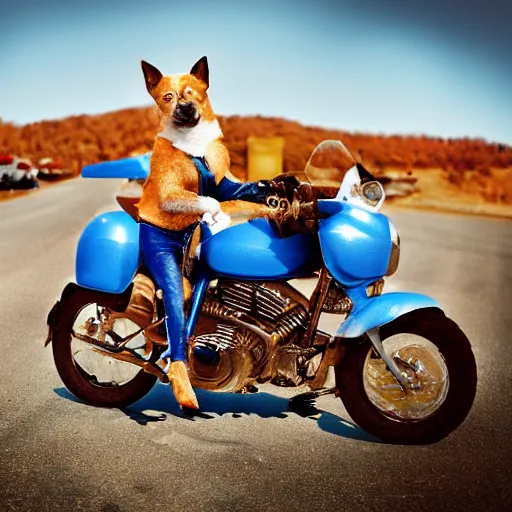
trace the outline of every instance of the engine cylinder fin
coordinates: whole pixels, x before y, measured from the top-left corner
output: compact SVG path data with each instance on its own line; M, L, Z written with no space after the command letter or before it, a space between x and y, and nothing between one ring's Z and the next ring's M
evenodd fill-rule
M298 305L293 309L289 311L282 316L276 326L274 333L278 335L281 339L286 339L295 331L299 328L305 326L307 319L307 313L302 306Z
M231 296L249 302L252 300L254 294L252 289L247 290L239 287L227 287L222 289L222 294L227 297Z
M252 283L233 282L228 280L220 283L219 288L221 301L235 308L240 309L248 313L250 312L259 315L269 321L276 321L279 316L289 307L291 303L290 299L281 295L279 291L267 288L263 285Z
M245 305L239 301L235 300L223 300L223 303L234 308L238 310L241 310L247 313L251 313L251 307Z
M267 304L271 304L280 309L284 308L290 301L286 298L283 298L277 291L273 290L267 289L260 287L256 292L257 296L261 297L263 299L269 303Z
M226 288L221 288L222 296L236 298L243 301L249 303L252 301L253 295L252 290L248 290L232 287L224 287Z

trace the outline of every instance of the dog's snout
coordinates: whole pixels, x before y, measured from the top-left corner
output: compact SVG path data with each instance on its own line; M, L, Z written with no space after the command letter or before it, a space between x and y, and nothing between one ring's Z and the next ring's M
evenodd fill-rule
M195 111L195 105L191 102L178 102L177 109L184 113L191 113Z
M173 118L175 125L182 127L190 127L194 126L198 123L199 119L197 108L193 102L189 102L179 101L174 111Z

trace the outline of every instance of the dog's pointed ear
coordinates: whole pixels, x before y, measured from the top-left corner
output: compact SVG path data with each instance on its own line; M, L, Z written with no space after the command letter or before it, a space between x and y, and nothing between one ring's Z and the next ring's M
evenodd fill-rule
M151 93L154 88L158 85L163 76L161 72L155 67L142 59L141 63L142 69L144 76L148 92Z
M209 71L207 57L203 56L191 69L190 74L201 80L206 83L207 87L209 87Z

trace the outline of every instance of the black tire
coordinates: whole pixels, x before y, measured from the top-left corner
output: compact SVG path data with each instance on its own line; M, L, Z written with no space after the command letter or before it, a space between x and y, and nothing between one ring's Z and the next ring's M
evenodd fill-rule
M410 312L381 327L380 334L383 341L391 336L402 333L416 334L425 338L435 345L444 358L448 370L449 380L449 389L445 400L436 412L423 420L413 421L402 421L388 417L372 404L364 389L363 372L365 360L373 345L366 336L354 344L347 343L347 353L335 370L337 388L340 396L349 415L361 428L384 442L407 445L412 444L430 444L440 441L461 425L467 416L472 406L476 392L477 382L477 372L475 359L469 341L457 324L443 314L441 310L426 308Z
M95 383L88 379L88 375L75 361L71 352L71 332L74 321L79 311L89 304L97 304L108 307L114 310L121 311L126 308L130 294L116 295L76 287L74 291L64 299L59 313L52 340L54 361L60 377L68 390L80 399L92 405L106 407L125 407L139 400L151 390L157 380L156 376L145 372L141 369L132 380L119 386L107 386Z

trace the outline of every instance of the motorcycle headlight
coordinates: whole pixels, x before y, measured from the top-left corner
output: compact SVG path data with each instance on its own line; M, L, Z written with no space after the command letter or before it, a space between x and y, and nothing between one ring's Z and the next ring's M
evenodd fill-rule
M390 276L394 274L398 268L400 252L400 239L396 228L388 218L391 237L392 246L391 247L391 252L387 271L385 276Z
M375 181L371 181L365 183L359 187L359 193L364 203L372 209L376 211L380 209L385 199L385 192L383 187L380 182Z

